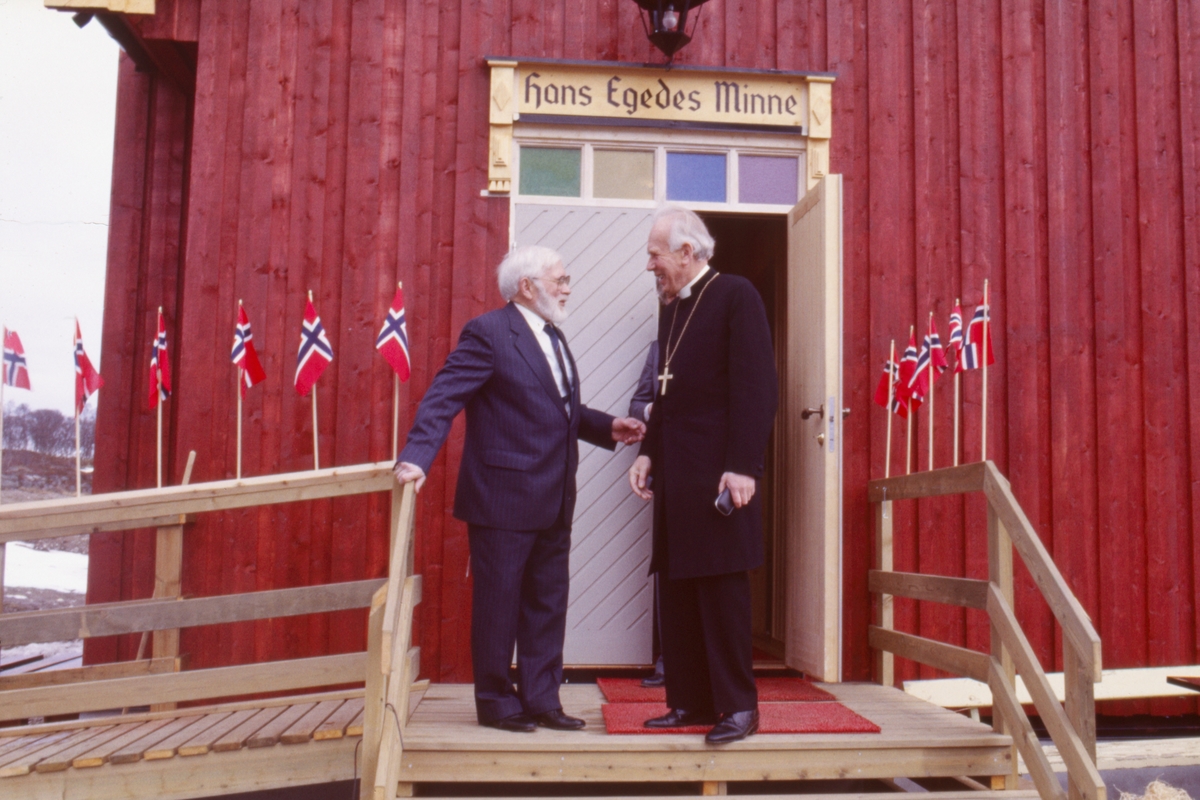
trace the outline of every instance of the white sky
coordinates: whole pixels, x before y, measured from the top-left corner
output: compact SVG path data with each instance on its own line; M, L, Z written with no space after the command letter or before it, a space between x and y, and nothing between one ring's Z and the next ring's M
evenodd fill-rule
M80 320L84 344L91 361L99 367L119 48L96 20L80 30L68 14L44 9L42 0L0 0L0 323L19 332L28 360L33 392L5 387L4 400L72 412L74 385L72 346L75 316Z

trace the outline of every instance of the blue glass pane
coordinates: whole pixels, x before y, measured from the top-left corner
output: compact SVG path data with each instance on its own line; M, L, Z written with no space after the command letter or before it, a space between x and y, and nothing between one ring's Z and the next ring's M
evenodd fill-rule
M722 154L707 154L667 152L667 196L668 200L714 202L726 202L726 156Z

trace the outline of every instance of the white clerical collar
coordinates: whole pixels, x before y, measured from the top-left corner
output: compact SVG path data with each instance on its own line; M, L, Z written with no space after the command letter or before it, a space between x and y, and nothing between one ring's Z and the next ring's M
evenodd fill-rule
M692 288L709 270L709 267L706 262L705 264L698 274L678 292L677 299L681 300L686 299L691 296Z
M547 322L542 316L535 311L520 303L514 301L513 303L526 320L535 334L540 334L544 333L544 327Z

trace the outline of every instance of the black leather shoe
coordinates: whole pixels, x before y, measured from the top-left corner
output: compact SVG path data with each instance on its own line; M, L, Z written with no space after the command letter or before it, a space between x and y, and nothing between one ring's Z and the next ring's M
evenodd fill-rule
M533 732L537 729L537 724L533 718L523 713L519 713L504 718L480 723L482 725L504 731L511 732Z
M659 688L665 686L665 674L658 672L642 680L640 685L645 688Z
M586 724L584 720L566 715L561 709L556 709L531 716L536 725L554 730L567 731L582 729Z
M644 728L670 728L685 727L695 725L712 725L718 721L716 715L712 712L694 712L681 709L672 709L665 715L644 721Z
M759 724L759 712L756 710L733 712L722 715L720 722L713 727L705 737L707 744L727 744L741 740L757 732Z

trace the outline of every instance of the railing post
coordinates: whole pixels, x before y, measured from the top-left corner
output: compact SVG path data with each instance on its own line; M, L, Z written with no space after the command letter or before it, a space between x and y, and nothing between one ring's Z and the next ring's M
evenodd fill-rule
M1013 549L1009 534L999 519L992 504L987 504L989 581L996 586L1010 608L1014 608ZM1016 672L1012 656L1004 645L1000 632L993 621L990 628L990 650L1001 666L1003 678L1015 693L1015 678ZM1019 732L1009 729L1002 716L993 707L993 727L996 732L1013 736L1012 757L1012 772L1003 779L1005 789L1016 789L1018 784L1018 756L1015 737Z
M879 570L889 572L893 570L893 501L884 500L876 504L876 565ZM879 680L882 685L891 686L895 684L893 652L885 650L879 650L877 655ZM894 600L891 594L880 594L878 602L878 624L881 629L894 630Z
M1093 675L1080 658L1071 642L1064 635L1063 639L1064 653L1064 674L1065 710L1067 717L1079 738L1089 758L1096 763L1096 742L1095 709ZM1069 800L1081 800L1086 796L1078 785L1068 775L1067 791Z

